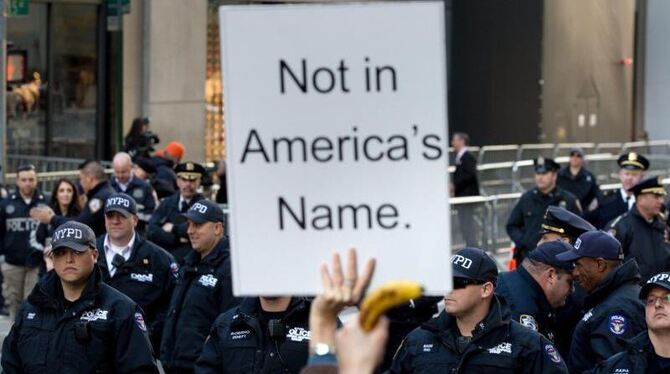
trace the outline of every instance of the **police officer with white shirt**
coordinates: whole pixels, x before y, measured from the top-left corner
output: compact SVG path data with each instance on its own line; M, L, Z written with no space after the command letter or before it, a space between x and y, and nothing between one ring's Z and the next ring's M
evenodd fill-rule
M133 170L133 163L130 156L124 152L119 152L114 157L112 163L114 175L110 180L111 187L117 192L123 192L133 197L137 204L137 215L139 219L136 230L145 237L145 229L157 205L157 201L153 189L149 183L135 176Z
M160 343L160 339L170 300L175 283L178 267L175 260L168 252L149 241L145 240L137 233L136 228L138 222L136 201L125 193L114 193L106 201L104 210L107 233L97 238L97 246L101 252L97 262L101 270L104 282L127 295L141 307L145 313L146 321L152 341L157 349Z
M208 200L199 200L182 216L188 220L187 230L193 250L186 256L184 265L179 270L175 289L171 301L162 339L160 359L168 373L188 373L193 372L195 360L200 356L203 345L213 323L220 314L237 305L240 301L232 295L232 287L230 257L228 242L224 235L224 213L216 203Z

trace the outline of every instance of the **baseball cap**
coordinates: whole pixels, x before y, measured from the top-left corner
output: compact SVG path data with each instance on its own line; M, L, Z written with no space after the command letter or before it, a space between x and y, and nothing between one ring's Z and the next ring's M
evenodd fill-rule
M224 214L222 209L215 203L209 200L200 200L192 205L187 212L182 214L183 217L196 223L215 222L224 222Z
M655 177L646 179L638 183L629 189L629 191L634 193L635 196L638 196L642 194L653 194L661 196L668 195L662 183L662 177Z
M106 214L113 211L118 212L122 214L126 217L137 214L137 205L134 199L130 196L124 193L115 193L110 195L107 199L105 204L104 213Z
M603 231L590 231L579 236L574 245L574 248L567 252L556 255L556 258L560 261L574 261L582 257L599 258L614 260L623 260L624 258L622 247L619 241L613 236Z
M557 259L556 255L570 251L574 248L571 245L561 240L553 240L541 244L527 254L527 257L532 260L546 264L550 266L571 272L574 268L573 261L562 261Z
M498 275L498 269L494 260L482 249L471 247L466 247L457 252L451 257L453 277L470 279L483 282L489 282L496 283Z
M578 155L581 157L585 156L584 155L584 150L580 147L572 147L570 149L569 156Z
M68 248L80 252L84 252L92 248L96 248L95 235L92 229L88 226L82 223L74 221L70 221L61 225L53 232L51 245L53 250L61 248Z
M545 213L543 222L541 226L541 234L552 232L568 236L574 239L578 237L585 232L597 230L594 226L579 216L563 208L556 206L549 206Z
M630 152L620 155L617 161L619 167L623 169L636 170L647 170L650 164L648 160L644 156L640 155L635 152Z
M188 162L180 163L175 168L175 172L177 176L183 179L188 180L194 180L202 177L206 173L206 169L201 165L197 163L192 162Z
M670 272L662 272L651 277L642 287L639 295L640 299L645 299L652 288L657 287L670 291Z
M553 160L554 159L546 158L540 156L534 160L534 167L535 173L542 174L548 172L558 171L560 169L560 165Z

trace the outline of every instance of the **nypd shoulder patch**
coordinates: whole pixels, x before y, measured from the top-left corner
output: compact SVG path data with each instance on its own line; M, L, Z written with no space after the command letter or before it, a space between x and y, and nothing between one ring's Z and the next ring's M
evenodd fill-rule
M137 312L136 314L135 312L134 318L136 323L140 329L141 330L145 332L147 331L147 328L144 319L143 315L141 313Z
M101 208L103 204L101 199L96 198L89 201L88 206L90 210L92 213L96 213Z
M546 353L552 362L556 363L560 363L561 359L560 355L554 346L550 344L546 344L544 348Z
M621 315L614 314L609 317L609 331L616 335L621 335L625 333L627 328L627 321L625 317Z
M519 318L519 323L524 326L529 328L535 331L538 331L538 326L537 322L533 316L531 315L525 314L521 314Z

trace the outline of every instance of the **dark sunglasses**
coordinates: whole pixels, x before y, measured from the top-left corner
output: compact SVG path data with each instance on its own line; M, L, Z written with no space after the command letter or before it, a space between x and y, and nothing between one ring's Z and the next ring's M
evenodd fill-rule
M472 279L462 278L454 278L453 283L453 289L461 289L465 288L469 285L480 285L484 283L480 281Z
M22 164L18 166L17 171L18 172L31 171L35 171L36 169L36 167L32 164Z

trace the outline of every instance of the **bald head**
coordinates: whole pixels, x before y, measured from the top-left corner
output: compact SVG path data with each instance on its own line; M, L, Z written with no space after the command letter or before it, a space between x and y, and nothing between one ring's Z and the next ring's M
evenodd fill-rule
M114 171L114 175L119 183L126 184L130 180L132 173L132 160L129 154L124 152L118 152L114 157L112 163Z

